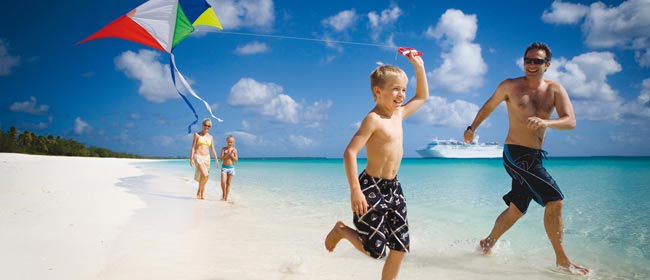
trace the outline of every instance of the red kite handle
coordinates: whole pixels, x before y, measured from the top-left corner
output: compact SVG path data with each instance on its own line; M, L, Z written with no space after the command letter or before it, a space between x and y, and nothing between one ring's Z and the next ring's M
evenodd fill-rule
M403 55L407 56L410 54L414 56L421 56L422 54L423 53L412 48L406 47L401 47L397 49L397 52Z

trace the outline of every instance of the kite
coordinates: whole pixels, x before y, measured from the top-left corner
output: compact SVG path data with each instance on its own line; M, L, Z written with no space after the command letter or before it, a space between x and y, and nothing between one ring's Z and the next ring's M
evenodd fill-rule
M113 37L136 42L169 53L170 57L170 69L174 86L178 93L194 113L195 119L188 127L188 133L192 132L190 127L198 122L198 114L187 98L179 89L177 85L177 80L183 85L192 96L202 101L212 117L221 122L222 120L214 115L208 103L194 92L176 66L173 52L174 48L184 39L195 31L195 26L203 25L223 29L212 7L204 0L149 0L109 24L80 42L77 45L96 39Z

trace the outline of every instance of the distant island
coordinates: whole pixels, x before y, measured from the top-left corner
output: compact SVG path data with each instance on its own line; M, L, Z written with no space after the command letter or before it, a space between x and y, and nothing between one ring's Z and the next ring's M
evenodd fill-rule
M9 153L18 153L42 155L72 156L87 157L101 157L124 158L146 158L141 156L133 154L115 152L107 149L93 146L88 147L84 144L72 139L64 139L60 136L55 136L51 134L46 136L37 135L26 130L21 133L13 126L6 132L0 130L0 152Z

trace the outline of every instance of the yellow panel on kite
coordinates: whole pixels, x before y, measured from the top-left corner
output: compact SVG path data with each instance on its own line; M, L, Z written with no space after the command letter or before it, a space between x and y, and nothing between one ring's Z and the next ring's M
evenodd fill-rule
M216 27L220 29L223 29L212 7L211 7L207 9L194 21L195 22L191 25L196 26L201 25L212 26Z

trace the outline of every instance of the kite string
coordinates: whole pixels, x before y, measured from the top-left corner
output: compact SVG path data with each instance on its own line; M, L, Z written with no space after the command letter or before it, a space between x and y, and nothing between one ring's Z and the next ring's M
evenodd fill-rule
M366 43L346 41L334 40L326 39L308 38L291 36L275 35L264 34L252 33L232 32L224 31L220 31L212 29L197 29L197 30L201 31L217 33L248 36L263 37L283 39L299 40L306 41L313 41L329 43L334 43L356 45L370 46L377 47L394 48L395 46L380 44Z

